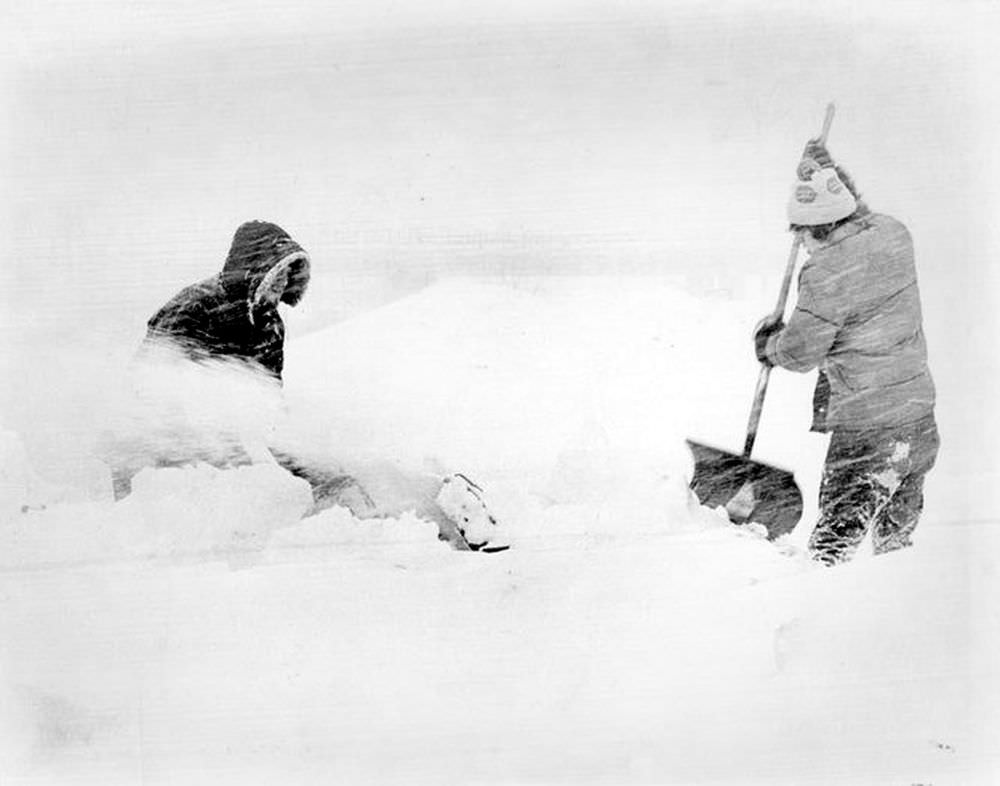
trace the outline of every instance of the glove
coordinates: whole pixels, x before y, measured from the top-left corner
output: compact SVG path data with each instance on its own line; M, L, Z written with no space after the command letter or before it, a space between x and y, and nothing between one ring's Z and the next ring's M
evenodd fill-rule
M759 321L754 329L753 339L756 356L759 362L769 366L773 366L772 361L768 357L766 353L766 345L771 336L779 332L785 327L782 319L773 315L768 315Z
M813 172L818 169L833 168L835 164L829 152L824 145L817 140L810 140L804 148L797 172L798 179L805 182L809 180Z

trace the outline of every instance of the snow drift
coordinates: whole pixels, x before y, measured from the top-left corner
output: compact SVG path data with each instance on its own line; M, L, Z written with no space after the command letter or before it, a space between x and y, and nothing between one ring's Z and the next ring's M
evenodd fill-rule
M756 370L746 333L757 310L688 297L656 279L453 280L290 344L282 413L245 398L240 413L274 417L266 436L284 449L369 471L389 461L392 473L466 471L486 489L491 507L514 535L514 548L497 556L454 552L437 540L435 526L407 512L371 523L336 508L307 518L309 487L273 465L215 468L205 464L142 471L126 501L111 502L108 477L93 469L84 488L62 489L29 435L5 435L5 512L0 537L0 770L8 782L285 782L986 783L995 767L997 617L978 597L993 586L993 528L971 524L924 525L912 550L829 570L813 566L800 552L811 514L790 538L776 545L695 504L685 485L691 467L683 437L739 446ZM807 435L810 379L781 375L770 392L756 455L793 468L811 500L824 441Z

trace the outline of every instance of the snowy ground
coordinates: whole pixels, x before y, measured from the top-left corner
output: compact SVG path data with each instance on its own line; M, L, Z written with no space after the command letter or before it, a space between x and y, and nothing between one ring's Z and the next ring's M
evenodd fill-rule
M756 373L745 333L756 311L683 295L657 279L519 279L512 281L447 280L406 299L293 342L288 351L286 441L351 462L391 458L402 471L462 470L478 480L515 541L509 553L486 555L453 552L437 541L435 526L409 515L362 523L340 508L301 520L309 501L305 485L271 466L222 471L205 466L143 473L128 500L114 504L98 467L74 490L39 484L6 435L4 527L0 531L0 778L3 783L813 783L986 784L999 774L996 677L996 510L951 520L952 465L945 457L928 492L927 516L914 550L826 570L802 558L824 441L807 434L809 379L775 374L756 455L795 470L807 499L806 520L778 547L691 503L684 436L738 448Z

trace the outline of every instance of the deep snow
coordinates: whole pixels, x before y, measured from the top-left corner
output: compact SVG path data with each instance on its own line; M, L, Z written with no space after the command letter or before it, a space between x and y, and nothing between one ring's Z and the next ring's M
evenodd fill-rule
M286 414L274 439L303 452L360 467L391 459L395 472L462 471L476 478L512 536L515 548L498 555L458 553L437 541L435 525L410 515L361 522L339 507L301 520L310 503L307 486L272 465L219 470L206 465L142 472L125 502L112 503L106 473L93 460L70 487L48 474L52 434L33 447L34 467L14 434L4 434L4 524L0 532L0 769L7 783L473 782L478 783L990 783L997 771L996 609L996 514L984 502L983 522L950 519L948 460L931 476L926 517L913 550L832 569L815 568L800 552L809 528L824 440L807 432L810 378L775 373L755 455L795 469L808 503L803 525L777 546L695 504L685 488L690 466L683 437L739 447L756 372L746 333L760 307L694 298L655 278L575 278L446 281L388 306L292 342L287 352ZM109 399L106 375L92 375L91 419L74 418L77 444L98 444Z

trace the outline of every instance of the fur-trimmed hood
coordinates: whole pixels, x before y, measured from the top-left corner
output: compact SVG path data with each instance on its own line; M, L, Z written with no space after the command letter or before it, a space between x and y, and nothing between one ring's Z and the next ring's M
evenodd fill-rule
M310 260L304 249L276 224L260 221L251 221L243 224L237 229L221 273L222 285L235 296L246 299L252 308L259 303L263 292L282 270L288 269L288 282L279 300L292 306L296 306L305 293L310 277Z

